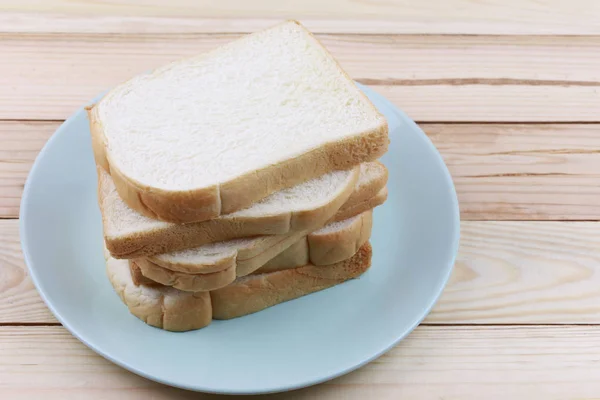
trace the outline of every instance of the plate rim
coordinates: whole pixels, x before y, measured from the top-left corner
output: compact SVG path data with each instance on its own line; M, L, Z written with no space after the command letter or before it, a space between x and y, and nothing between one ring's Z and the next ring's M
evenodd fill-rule
M291 385L274 385L264 390L245 390L234 388L226 390L216 390L202 385L184 384L176 384L166 379L145 372L131 365L126 361L113 356L84 338L54 306L48 299L45 291L41 289L39 278L33 267L31 269L30 252L25 233L27 217L26 211L33 178L36 173L42 158L62 131L67 129L78 115L84 111L85 106L80 107L67 118L54 132L37 155L26 179L20 202L19 221L19 237L24 260L29 275L37 291L47 307L66 330L73 336L97 354L126 370L155 382L173 387L192 391L215 394L248 395L279 393L309 387L323 383L347 374L360 368L382 356L396 346L416 329L429 314L439 299L447 285L455 264L458 252L460 240L460 209L455 185L447 166L438 150L424 131L405 113L384 96L367 86L356 83L364 92L373 94L382 100L384 106L397 115L402 122L406 122L421 135L429 149L434 155L440 167L445 181L449 183L450 195L453 210L452 221L454 228L452 248L452 256L445 267L445 274L442 278L440 287L423 310L422 315L413 322L404 332L389 343L384 344L380 350L358 363L347 366L337 371L326 374L319 378L310 378ZM100 98L102 94L96 97L90 103Z

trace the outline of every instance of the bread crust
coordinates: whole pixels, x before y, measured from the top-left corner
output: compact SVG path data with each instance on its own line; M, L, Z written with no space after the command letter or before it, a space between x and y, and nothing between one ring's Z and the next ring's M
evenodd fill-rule
M309 252L310 263L316 266L327 265L331 265L349 258L357 252L369 239L371 235L373 219L373 212L370 210L354 218L348 226L343 229L331 231L317 231L307 236Z
M223 218L189 224L171 224L167 227L162 227L138 234L134 233L112 237L105 231L105 239L106 245L113 257L131 259L169 253L175 251L197 247L204 244L257 235L277 235L301 231L308 231L316 229L334 217L335 214L352 195L359 176L359 167L352 171L347 182L328 203L303 212L295 213L280 213L258 217L245 217ZM103 192L108 190L102 186L107 185L106 172L100 166L98 170L99 194L99 202L105 228L109 223L103 205Z
M147 257L149 262L158 266L174 271L196 274L210 273L225 269L237 264L238 276L244 276L260 267L285 249L311 232L319 229L329 223L342 221L371 210L385 201L386 196L378 194L375 198L356 203L349 209L342 208L336 215L327 222L317 226L313 225L313 228L281 235L269 235L261 236L260 240L247 247L242 248L229 254L223 256L215 262L210 264L199 264L193 261L189 262L174 262L160 255ZM386 193L384 187L382 194Z
M387 169L380 161L374 161L372 162L364 163L360 165L361 170L360 173L363 177L363 169L365 170L364 175L370 178L365 183L361 182L360 177L353 195L345 202L339 214L336 214L336 218L340 218L341 211L345 209L349 209L361 203L374 198L387 184L389 174ZM377 172L371 174L367 171L373 170ZM346 219L349 217L341 218L342 219Z
M134 283L127 260L119 260L109 257L106 262L107 275L115 291L132 314L149 325L171 331L185 331L199 329L209 325L212 319L212 309L210 296L208 292L188 293L182 292L172 288L161 286L153 287L142 285L137 287Z
M308 294L328 288L357 277L364 273L370 267L372 251L370 244L366 242L352 258L327 266L315 266L311 265L262 274L246 276L223 288L210 292L214 319L230 319L254 313L283 302L298 298Z
M262 243L260 253L252 257L245 259L238 258L234 263L222 271L206 273L207 272L194 273L175 271L145 259L129 260L133 268L137 268L144 277L152 281L184 291L196 292L214 290L225 286L233 282L236 278L250 274L263 273L292 268L310 263L314 265L326 265L333 264L352 257L369 239L372 226L372 210L361 213L346 226L339 229L323 232L318 231L305 235L292 235L271 246L266 242ZM280 260L265 266L270 260L280 256Z
M333 220L335 222L344 220L352 217L361 213L365 210L373 209L385 203L387 199L388 195L388 191L387 187L383 187L382 189L378 191L376 195L370 198L354 204L353 206L347 207L343 207L335 216Z
M211 292L186 292L156 284L149 284L142 282L134 283L135 270L131 269L127 260L118 260L107 255L107 274L115 291L132 314L151 326L171 331L188 331L202 328L210 324L212 319L229 319L253 313L286 301L328 288L357 277L364 273L371 265L372 250L370 244L366 242L354 256L347 260L328 266L316 266L310 265L244 277L225 287Z
M330 205L326 205L321 209L297 219L281 214L275 214L258 218L238 218L234 219L224 218L184 225L171 224L167 227L160 227L156 229L133 233L112 236L107 233L106 228L109 224L109 218L102 204L107 195L102 192L110 192L115 190L110 182L111 176L99 166L98 171L98 198L105 228L105 242L113 257L131 259L151 256L199 246L211 242L227 240L232 238L256 235L277 235L295 231L304 231L310 228L316 220L321 220L329 209ZM379 162L370 163L369 169L377 173L370 174L366 183L360 185L356 183L352 192L345 202L330 221L337 221L346 219L368 209L375 207L385 201L385 197L369 198L370 203L364 200L381 190L387 182L387 169ZM223 268L219 267L215 271Z
M137 268L140 272L147 280L139 280L148 283L148 280L178 289L184 291L197 292L201 292L213 290L226 286L236 279L236 269L235 265L223 270L215 272L203 274L193 274L177 273L157 266L144 259L138 259L134 260L129 260L130 268Z
M306 265L310 263L308 241L306 237L303 237L282 252L278 254L251 274L257 274L276 271Z

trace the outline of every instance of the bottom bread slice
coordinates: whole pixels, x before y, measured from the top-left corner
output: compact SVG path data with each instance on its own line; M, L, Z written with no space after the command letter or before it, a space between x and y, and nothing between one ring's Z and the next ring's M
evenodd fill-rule
M259 273L291 268L308 264L319 265L329 265L349 258L356 253L361 246L369 240L372 227L372 209L358 215L342 221L332 223L316 231L302 237L296 236L289 238L294 240L293 245L288 243L267 248L254 259L249 262L256 266L253 273ZM225 270L206 274L192 274L170 270L143 259L129 260L136 281L146 282L139 273L150 280L185 291L190 291L194 292L215 290L228 285L236 279L236 266L231 267ZM249 274L247 269L239 270L243 265L238 265L237 277Z
M229 319L251 314L280 303L301 297L305 295L331 287L343 282L357 277L364 273L371 265L372 250L370 244L366 242L353 257L329 266L317 266L311 265L261 274L251 275L239 278L231 284L223 288L211 292L211 299L214 319Z
M355 255L348 259L328 266L317 266L311 265L247 276L239 278L230 285L212 292L186 292L162 285L147 286L143 284L135 285L129 262L107 256L107 273L110 281L118 295L133 315L150 325L170 331L185 331L203 328L210 324L211 319L229 319L257 312L271 306L331 287L348 280L358 277L370 267L372 250L370 244L366 242Z

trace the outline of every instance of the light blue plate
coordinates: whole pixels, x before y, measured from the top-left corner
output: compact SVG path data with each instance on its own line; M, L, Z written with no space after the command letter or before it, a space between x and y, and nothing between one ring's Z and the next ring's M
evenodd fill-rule
M430 310L445 286L451 272L459 242L459 210L453 183L440 155L419 127L383 97L361 86L389 122L391 145L383 160L389 170L389 197L386 204L376 209L372 239L374 254L371 269L359 279L235 320L213 322L208 328L186 333L171 333L150 327L131 315L114 292L106 276L102 252L102 230L96 195L96 175L87 120L84 110L79 110L59 128L38 156L26 183L21 205L21 238L24 256L34 282L43 299L57 318L70 332L95 351L113 362L144 377L173 386L200 391L239 394L283 391L311 385L348 373L386 352L414 329Z

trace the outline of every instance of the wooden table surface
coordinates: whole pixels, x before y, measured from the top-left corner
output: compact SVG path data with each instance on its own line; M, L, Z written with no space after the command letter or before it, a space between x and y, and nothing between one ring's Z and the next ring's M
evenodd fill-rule
M93 96L132 75L180 57L198 53L289 17L297 18L314 31L354 79L374 87L418 122L440 150L453 176L462 208L462 240L454 274L439 303L420 327L391 352L359 370L325 384L271 398L373 399L517 399L600 398L600 195L600 2L593 0L352 0L258 1L130 0L121 2L72 0L0 0L0 399L40 398L45 400L74 398L213 399L221 396L200 395L156 384L125 371L96 355L62 328L44 305L29 278L20 249L17 220L21 193L30 165L45 142L66 117Z

